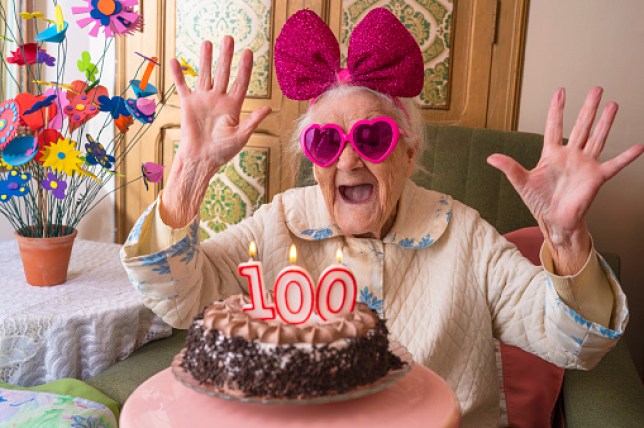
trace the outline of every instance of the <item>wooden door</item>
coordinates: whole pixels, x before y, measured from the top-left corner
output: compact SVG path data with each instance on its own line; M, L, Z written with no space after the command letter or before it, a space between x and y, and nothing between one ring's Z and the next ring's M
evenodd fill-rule
M269 201L276 194L293 186L294 159L284 151L296 119L306 108L306 104L289 100L282 95L275 76L272 53L275 40L288 16L302 8L311 8L328 23L342 45L346 45L348 29L373 7L386 6L400 17L420 42L427 65L425 89L419 98L426 120L439 123L450 123L512 130L515 126L527 0L287 0L149 0L140 2L145 21L144 32L118 41L118 92L124 91L140 65L140 59L134 51L157 57L162 65L155 71L152 82L163 95L173 84L166 66L168 58L182 56L197 66L198 45L202 38L210 38L217 45L224 33L233 33L240 47L250 47L256 54L254 73L248 97L243 107L243 116L263 105L270 105L273 111L252 136L247 150L218 173L211 184L210 194L201 209L203 239L250 213L261 203ZM142 161L154 161L169 167L180 137L180 117L177 94L170 94L165 101L165 107L121 167L121 184L139 175ZM136 219L156 197L164 183L159 183L147 191L140 185L127 186L117 194L117 236L122 243Z

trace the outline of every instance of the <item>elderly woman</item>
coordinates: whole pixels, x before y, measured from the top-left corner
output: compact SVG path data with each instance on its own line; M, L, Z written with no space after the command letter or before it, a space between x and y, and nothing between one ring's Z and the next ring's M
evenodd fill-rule
M332 262L337 247L343 248L346 264L354 271L361 293L386 320L392 336L406 346L416 360L435 371L451 385L460 402L465 426L493 426L498 422L499 404L494 338L516 345L565 368L592 368L622 335L628 318L625 297L610 270L594 249L584 218L601 185L644 152L644 145L636 146L604 164L598 160L617 110L616 103L608 103L592 130L602 91L599 87L590 90L566 146L562 145L562 121L565 97L563 88L554 93L547 118L543 153L537 166L528 172L510 158L494 154L487 162L504 172L536 218L546 239L541 254L544 268L534 266L473 210L445 195L417 187L409 180L423 144L422 120L412 101L360 83L355 71L340 71L336 83L318 86L319 94L304 93L295 65L289 70L289 50L308 43L325 44L321 27L292 44L283 33L302 29L289 19L276 48L278 75L284 93L296 99L315 99L298 124L296 138L313 164L317 186L288 190L260 208L252 217L199 244L198 239L198 210L212 175L244 147L253 131L271 110L262 107L240 122L240 112L251 74L252 54L244 51L236 80L228 90L233 39L224 38L215 75L211 77L212 45L207 42L202 46L199 82L193 91L187 87L176 59L170 65L181 100L182 138L165 189L154 204L141 216L122 251L123 263L146 305L175 327L186 328L205 305L229 295L247 291L246 282L236 274L238 264L246 260L249 243L256 240L268 285L287 263L286 250L294 242L300 255L298 260L315 278ZM318 25L310 12L300 12L296 19L310 27ZM413 66L403 76L403 85L420 77ZM364 127L378 135L365 138ZM413 49L402 55L417 55ZM321 58L313 52L310 61Z

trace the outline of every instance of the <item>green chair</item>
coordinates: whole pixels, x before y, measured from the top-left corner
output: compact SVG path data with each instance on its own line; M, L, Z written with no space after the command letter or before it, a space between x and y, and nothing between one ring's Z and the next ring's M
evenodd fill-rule
M478 210L485 219L502 233L537 224L534 219L512 187L501 173L486 164L486 158L493 153L506 153L527 167L533 167L539 159L543 137L539 135L450 126L427 125L426 131L430 142L429 148L422 155L421 164L425 170L416 174L413 179L420 185L450 194L456 199ZM607 355L595 369L587 372L570 370L566 372L562 393L566 427L617 427L640 426L644 420L644 387L640 381L625 343L621 341L616 348ZM146 379L170 365L173 356L182 348L185 335L185 331L175 331L171 337L147 345L88 382L122 404L133 390ZM312 183L309 163L303 160L297 185L307 185ZM619 258L609 254L603 254L616 273L619 273Z

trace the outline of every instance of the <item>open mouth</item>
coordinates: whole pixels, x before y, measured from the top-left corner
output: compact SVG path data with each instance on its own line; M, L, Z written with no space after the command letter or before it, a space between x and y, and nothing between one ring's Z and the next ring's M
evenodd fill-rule
M370 200L373 194L374 190L374 186L371 184L361 184L357 185L349 186L343 185L339 186L339 193L344 201L348 203L357 204L366 202Z

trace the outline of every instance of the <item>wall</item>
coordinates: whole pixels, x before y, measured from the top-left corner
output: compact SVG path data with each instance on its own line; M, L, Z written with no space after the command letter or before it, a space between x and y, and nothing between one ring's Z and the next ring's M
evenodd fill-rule
M566 87L567 101L564 120L565 136L569 134L588 89L596 84L604 87L604 103L612 99L621 106L601 160L608 160L635 143L644 143L644 32L644 3L640 0L623 0L619 2L607 2L599 0L536 0L531 2L518 130L542 133L550 97L557 87ZM604 186L597 197L588 216L588 222L598 249L620 254L622 262L622 284L629 300L631 318L626 337L638 369L643 370L644 350L644 156Z
M105 48L105 38L101 36L94 38L87 36L88 30L79 28L70 10L74 2L59 2L62 6L65 19L69 22L69 28L67 32L67 62L64 77L65 82L68 83L76 79L85 79L84 75L76 67L76 62L84 50L90 52L94 64L100 58ZM110 194L83 219L79 225L79 238L83 239L108 242L114 242L114 201L113 194ZM113 42L107 52L100 83L112 94L114 86L115 75L115 53ZM49 0L37 0L33 9L42 11L53 19L54 15L53 2ZM0 240L13 239L13 231L10 225L4 217L0 216ZM105 119L104 113L94 118L86 129L91 135L96 135ZM113 182L109 182L97 196L97 201L113 189ZM111 128L102 133L101 138L105 142L110 141L113 134ZM54 56L58 57L56 45L48 44L48 50ZM49 80L56 80L55 70L51 69L48 76ZM14 2L9 2L12 6Z

